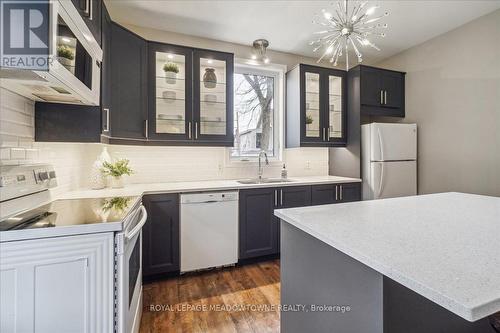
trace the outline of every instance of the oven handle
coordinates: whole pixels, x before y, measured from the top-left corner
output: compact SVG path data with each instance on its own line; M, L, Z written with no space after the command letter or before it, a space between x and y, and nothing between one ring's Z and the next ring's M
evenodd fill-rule
M125 236L126 239L129 240L133 238L141 229L146 222L147 218L147 212L144 206L142 204L139 208L139 209L142 213L142 216L140 220L132 230L128 231L126 231Z

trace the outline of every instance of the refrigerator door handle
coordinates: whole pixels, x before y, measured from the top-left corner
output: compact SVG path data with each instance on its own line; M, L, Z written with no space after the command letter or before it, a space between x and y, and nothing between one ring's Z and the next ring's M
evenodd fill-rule
M380 160L382 161L386 160L384 158L384 148L382 136L380 132L380 129L377 129L379 143L380 155Z
M377 198L380 198L380 196L382 192L383 188L384 176L384 162L382 162L381 164L380 162L381 168L380 177L380 181L378 191Z

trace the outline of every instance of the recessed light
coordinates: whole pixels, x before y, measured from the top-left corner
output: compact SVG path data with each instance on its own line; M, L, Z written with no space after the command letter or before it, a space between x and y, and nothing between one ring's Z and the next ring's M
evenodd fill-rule
M167 57L168 59L172 59L175 57L171 54L168 54Z
M70 43L71 41L71 39L66 37L62 37L62 41L66 43Z
M212 64L213 62L213 60L209 59L207 61L208 64Z

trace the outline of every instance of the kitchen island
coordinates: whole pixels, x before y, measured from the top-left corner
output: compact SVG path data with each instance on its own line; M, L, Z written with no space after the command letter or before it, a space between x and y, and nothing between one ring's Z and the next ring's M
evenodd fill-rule
M304 311L295 312L283 311L281 315L282 332L355 332L388 333L445 332L482 333L495 332L489 323L488 316L500 311L500 198L458 193L437 194L330 205L276 210L275 215L281 219L281 304L299 304L305 306Z

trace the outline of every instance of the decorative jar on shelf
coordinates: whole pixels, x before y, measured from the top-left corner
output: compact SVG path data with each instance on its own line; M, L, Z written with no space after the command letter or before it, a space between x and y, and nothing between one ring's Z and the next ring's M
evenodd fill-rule
M217 81L217 77L215 73L215 69L213 68L206 68L205 71L203 78L205 88L212 89L216 87Z

